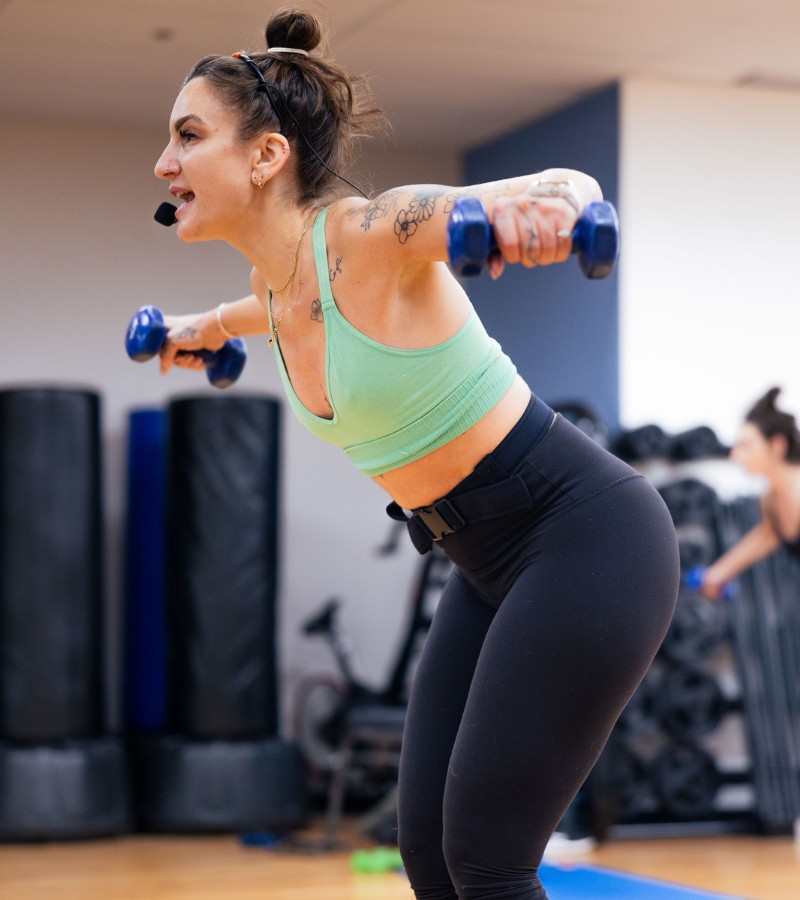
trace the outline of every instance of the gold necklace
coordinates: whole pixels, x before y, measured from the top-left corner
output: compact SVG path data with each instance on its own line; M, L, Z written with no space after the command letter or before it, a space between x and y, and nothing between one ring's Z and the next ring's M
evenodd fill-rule
M274 291L268 282L267 285L269 292L269 303L270 319L272 323L271 333L268 342L269 346L273 346L282 319L294 309L294 303L290 306L278 317L277 321L273 318L272 311L272 298L274 293L279 293L285 290L293 283L297 270L300 252L303 241L309 227L314 212L313 208L307 218L295 248L293 267L289 277L284 285L279 289ZM298 283L302 288L302 272Z

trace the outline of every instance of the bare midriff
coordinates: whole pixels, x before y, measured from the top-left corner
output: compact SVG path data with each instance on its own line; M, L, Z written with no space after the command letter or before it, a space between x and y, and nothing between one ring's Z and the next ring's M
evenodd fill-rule
M443 497L472 472L481 459L494 450L521 418L531 399L531 390L521 377L517 376L508 391L490 412L457 438L420 459L377 476L373 480L385 490L403 508L412 509L427 505Z

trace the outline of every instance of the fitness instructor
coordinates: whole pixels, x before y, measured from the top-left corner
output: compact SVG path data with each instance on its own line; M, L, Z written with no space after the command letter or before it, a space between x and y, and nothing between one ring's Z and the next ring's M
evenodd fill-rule
M800 433L794 416L777 408L776 403L781 388L773 387L755 403L746 415L730 457L751 474L762 476L767 481L767 489L760 499L761 517L759 522L705 571L700 589L707 598L716 600L722 596L726 584L747 569L784 546L791 555L800 559Z
M500 251L488 266L496 279L507 262L532 267L565 262L570 254L570 233L585 205L602 197L597 182L583 173L560 169L467 188L403 186L367 200L340 186L352 143L380 121L361 79L350 77L320 51L321 26L309 12L284 9L267 23L266 52L205 57L189 72L173 108L169 141L154 170L183 203L177 211L178 235L185 242L220 239L237 248L252 263L252 295L197 315L167 317L169 336L160 356L164 373L173 365L202 368L202 361L178 351L220 348L230 336L268 334L292 410L312 433L339 447L391 496L390 513L406 519L415 545L423 553L435 539L457 566L441 598L415 677L403 743L399 795L399 846L417 900L547 898L537 871L548 838L591 769L624 705L645 673L667 629L677 594L679 566L674 528L662 501L647 481L535 398L499 345L488 336L463 290L445 265L448 213L459 196L481 197L494 226ZM522 328L537 327L534 301Z

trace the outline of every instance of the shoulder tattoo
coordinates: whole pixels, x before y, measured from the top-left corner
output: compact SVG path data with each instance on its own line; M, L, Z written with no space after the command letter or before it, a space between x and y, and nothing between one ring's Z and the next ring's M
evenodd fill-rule
M369 230L373 221L377 219L383 218L396 210L399 202L399 191L389 191L382 194L370 201L363 213L363 219L361 226L365 231Z

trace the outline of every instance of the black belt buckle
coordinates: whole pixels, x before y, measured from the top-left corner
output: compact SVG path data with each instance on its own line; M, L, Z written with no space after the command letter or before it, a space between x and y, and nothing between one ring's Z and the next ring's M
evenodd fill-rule
M422 507L415 510L414 515L430 534L433 541L439 541L446 536L457 531L466 524L464 519L447 499L442 499L428 507Z

